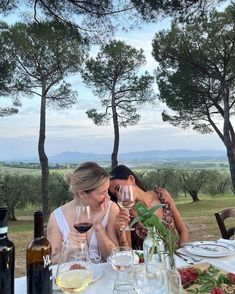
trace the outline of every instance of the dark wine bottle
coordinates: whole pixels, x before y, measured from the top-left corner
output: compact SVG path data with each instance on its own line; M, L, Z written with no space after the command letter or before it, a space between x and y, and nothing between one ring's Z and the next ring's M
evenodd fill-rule
M29 244L27 248L26 256L27 274L27 294L52 294L52 277L51 254L52 250L50 242L46 239L44 235L43 220L43 211L35 211L34 214L34 238Z
M10 241L7 236L8 228L7 221L8 223L8 208L6 207L0 207L0 293L3 294L14 294L14 278L15 256L15 248L13 242Z

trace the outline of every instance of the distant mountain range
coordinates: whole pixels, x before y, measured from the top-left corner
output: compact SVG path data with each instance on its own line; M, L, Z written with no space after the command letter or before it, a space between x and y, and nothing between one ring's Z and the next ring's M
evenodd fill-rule
M206 151L198 151L190 150L178 149L176 150L159 150L145 151L125 153L120 153L118 157L119 162L126 163L146 163L155 162L192 161L197 161L204 160L202 161L211 160L227 160L226 152L221 150L217 151L210 150ZM100 163L106 164L110 164L111 158L111 154L104 154L86 153L65 151L65 152L59 154L54 156L49 156L49 164L55 164L59 163L64 164L69 164L73 163L77 164L81 162L88 161L94 161ZM15 159L7 160L4 162L21 162L25 163L29 162L34 163L38 162L38 158L17 158Z

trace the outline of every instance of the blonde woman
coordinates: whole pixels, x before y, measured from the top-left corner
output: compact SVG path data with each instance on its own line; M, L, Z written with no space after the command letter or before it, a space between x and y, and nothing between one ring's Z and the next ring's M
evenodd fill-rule
M110 200L108 193L109 183L109 175L104 169L94 162L85 162L77 167L74 171L69 173L65 176L65 180L68 185L70 190L73 195L73 200L54 210L51 214L48 222L47 233L47 237L52 246L52 261L56 262L58 258L58 254L61 249L63 241L68 240L74 244L86 236L89 248L99 250L104 260L108 257L112 249L118 245L115 228L115 221L116 217L119 212L119 208L116 203ZM86 235L77 232L73 226L76 210L76 206L80 204L90 206L91 218L92 226Z

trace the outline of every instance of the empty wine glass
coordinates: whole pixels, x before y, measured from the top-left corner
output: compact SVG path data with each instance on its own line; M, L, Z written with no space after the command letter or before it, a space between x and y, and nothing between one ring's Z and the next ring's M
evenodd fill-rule
M90 206L78 205L80 206L76 206L76 212L73 227L80 233L86 233L92 226L90 210Z
M135 200L133 190L133 186L131 185L128 185L124 186L119 186L119 188L117 194L116 193L117 197L118 205L123 209L127 210L129 213L129 209L135 205ZM134 230L130 228L128 224L125 229L126 230Z
M63 246L60 256L57 268L56 281L57 286L65 293L77 293L82 291L92 282L93 278L93 274L91 268L91 264L88 249L84 244L80 244L79 246L75 246L67 241Z

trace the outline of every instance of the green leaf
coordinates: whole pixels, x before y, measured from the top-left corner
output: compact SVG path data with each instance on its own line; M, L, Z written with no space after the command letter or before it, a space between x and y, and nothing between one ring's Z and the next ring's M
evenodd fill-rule
M136 219L135 217L129 226L130 226L130 228L140 221L140 219L138 216Z
M148 209L147 214L148 217L150 217L154 214L156 210L164 206L164 204L158 204L152 207L153 208Z
M141 216L145 215L145 214L148 210L145 204L141 202L137 202L135 206L135 210L136 210L138 216Z

